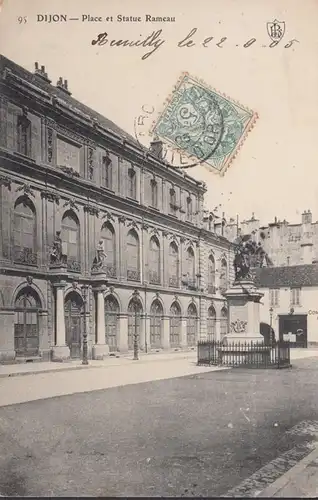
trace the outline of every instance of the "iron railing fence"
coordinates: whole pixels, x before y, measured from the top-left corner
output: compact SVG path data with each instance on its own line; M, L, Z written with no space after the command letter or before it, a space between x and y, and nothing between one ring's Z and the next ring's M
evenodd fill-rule
M209 340L202 340L197 343L198 365L212 365L232 367L267 368L281 368L290 367L290 347L289 342L278 341L270 345L266 345L262 343L252 342L229 342L225 343L221 341Z

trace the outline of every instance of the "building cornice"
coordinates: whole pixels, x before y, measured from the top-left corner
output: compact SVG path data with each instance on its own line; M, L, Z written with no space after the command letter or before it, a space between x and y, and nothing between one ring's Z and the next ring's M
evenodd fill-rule
M108 148L125 157L128 156L127 160L145 168L151 172L155 172L162 177L186 188L190 186L197 191L198 194L203 194L207 191L204 183L196 180L183 172L180 171L152 155L148 149L134 142L133 138L124 137L110 129L105 127L92 117L73 106L65 99L61 96L57 95L57 90L54 86L48 91L43 90L35 79L31 82L17 75L9 68L5 67L3 74L1 85L4 89L13 90L14 94L12 98L16 100L16 93L20 93L26 96L32 103L34 109L44 116L48 115L57 120L60 124L61 118L66 122L65 126L71 128L74 132L78 132L80 127L84 142L88 138L95 142L96 146ZM35 75L29 74L31 77Z

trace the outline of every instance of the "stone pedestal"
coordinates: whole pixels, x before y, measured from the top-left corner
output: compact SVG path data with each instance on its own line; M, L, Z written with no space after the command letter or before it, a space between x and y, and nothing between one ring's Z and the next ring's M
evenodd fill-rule
M228 304L228 318L229 316L228 333L223 338L224 343L229 342L254 342L263 343L263 337L260 333L260 314L259 310L260 306L260 300L264 294L259 291L252 280L244 280L235 282L231 288L225 292L225 294Z
M70 350L68 346L67 345L61 346L55 345L52 350L52 361L62 362L63 361L70 359Z

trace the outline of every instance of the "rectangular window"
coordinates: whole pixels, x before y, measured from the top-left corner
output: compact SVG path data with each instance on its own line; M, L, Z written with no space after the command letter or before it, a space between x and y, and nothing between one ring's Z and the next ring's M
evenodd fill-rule
M300 293L301 289L299 288L291 288L291 303L289 303L293 306L300 306Z
M102 165L102 186L108 188L108 189L112 189L112 175L113 163L111 158L109 154L107 154L103 156Z
M18 135L17 133L18 141L18 152L26 156L31 156L31 123L29 119L23 114L18 117Z
M157 183L153 178L151 181L151 206L155 208L159 207L158 206L158 187Z
M279 305L279 289L270 289L269 293L270 297L270 306L273 307L278 307Z
M133 198L131 199L136 199L137 196L136 173L131 167L128 171L128 197Z
M177 214L177 210L178 208L176 202L177 204L176 197L176 193L174 189L170 189L170 207L169 205L170 210L170 214L175 215Z

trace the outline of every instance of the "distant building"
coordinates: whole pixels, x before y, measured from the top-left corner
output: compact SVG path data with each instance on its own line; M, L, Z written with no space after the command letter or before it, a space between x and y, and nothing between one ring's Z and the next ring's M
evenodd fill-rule
M89 356L99 357L110 352L125 352L133 348L134 332L138 332L140 349L147 350L194 348L199 337L219 338L227 332L227 308L223 293L234 279L232 246L219 229L204 221L203 204L206 185L166 164L161 158L162 142L154 141L149 151L115 124L72 97L67 81L59 78L56 86L52 85L44 66L35 65L34 74L1 56L0 66L0 360L11 360L15 358L63 359L82 356L83 332L87 331Z
M253 216L249 220L245 220L241 222L238 230L236 220L226 224L223 235L233 242L239 230L243 234L252 234L253 239L258 242L260 241L264 249L269 255L275 266L294 266L302 264L311 264L316 261L318 262L318 221L312 222L312 214L309 209L302 214L301 223L297 224L289 224L286 220L282 221L276 219L271 223L266 226L261 226L260 221Z
M276 267L266 267L256 270L256 284L265 295L261 300L260 317L261 324L269 326L272 322L276 340L289 340L291 344L300 347L313 347L318 346L318 264L305 265Z

